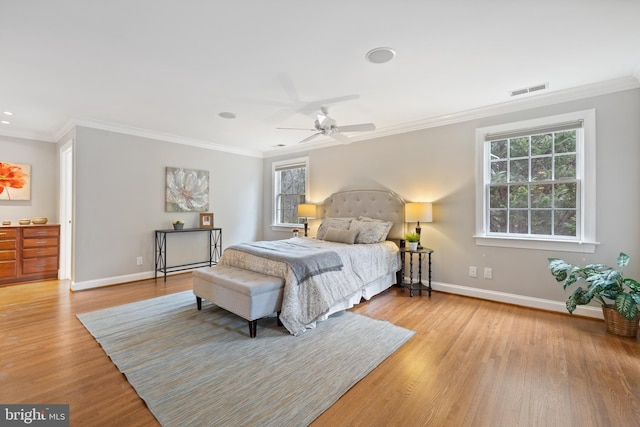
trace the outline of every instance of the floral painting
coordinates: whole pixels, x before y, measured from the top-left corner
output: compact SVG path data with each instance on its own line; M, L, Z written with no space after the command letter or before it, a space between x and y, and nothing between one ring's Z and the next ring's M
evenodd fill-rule
M31 167L27 164L23 164L4 162L0 162L0 200L30 200L31 196Z
M209 171L180 168L166 167L166 198L165 211L170 212L205 212L209 210Z

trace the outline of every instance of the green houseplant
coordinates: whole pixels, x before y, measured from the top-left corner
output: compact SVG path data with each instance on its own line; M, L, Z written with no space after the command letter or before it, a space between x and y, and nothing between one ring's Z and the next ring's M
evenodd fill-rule
M410 232L405 234L405 239L409 244L409 249L412 250L416 250L418 245L418 243L420 240L420 234L419 234L415 232Z
M549 258L549 268L556 281L563 282L564 289L583 279L586 284L586 288L578 287L569 297L566 302L567 310L572 314L578 305L585 305L589 303L595 298L602 304L605 322L610 322L608 318L615 315L612 311L616 312L634 325L637 334L638 320L638 304L640 304L640 283L634 279L624 278L622 268L628 265L630 256L621 252L616 260L620 271L603 264L590 264L583 267L572 265L558 258ZM607 323L607 329L611 332L611 324ZM614 303L610 305L607 300Z
M184 221L182 220L176 220L173 222L173 226L175 230L179 230L183 229L184 225Z

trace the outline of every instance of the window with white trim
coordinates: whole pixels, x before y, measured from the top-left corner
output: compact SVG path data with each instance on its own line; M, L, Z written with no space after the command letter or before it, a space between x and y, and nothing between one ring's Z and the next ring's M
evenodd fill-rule
M275 162L272 165L273 170L273 226L285 226L289 227L304 223L304 218L298 218L297 213L297 205L306 202L308 191L308 157Z
M477 129L476 136L478 163L476 229L476 242L481 245L550 249L586 252L592 252L595 248L595 112L590 110L522 122Z

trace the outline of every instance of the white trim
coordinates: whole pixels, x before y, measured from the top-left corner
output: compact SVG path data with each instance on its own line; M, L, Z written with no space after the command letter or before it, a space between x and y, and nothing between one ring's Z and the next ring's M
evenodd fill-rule
M596 235L596 114L594 109L563 114L516 122L502 124L476 129L476 229L474 237L478 246L494 246L516 248L554 250L587 253L594 253L597 244ZM485 183L488 179L489 170L486 166L488 155L488 145L485 140L485 135L520 129L534 128L555 123L571 122L577 120L583 120L583 146L578 150L577 167L578 178L581 182L579 222L580 232L579 240L559 239L540 239L524 237L487 235L487 231Z
M154 271L147 271L149 272L144 272L98 279L81 282L73 282L72 280L70 287L72 291L79 291L96 288L132 282L150 279L154 278ZM169 272L166 274L169 275L185 273L184 269L183 271ZM158 272L157 280L162 281L164 275L159 273Z
M437 282L432 282L433 290L459 295L510 304L532 308L562 313L568 314L565 302L549 300L545 299L495 291ZM594 306L578 306L573 314L587 317L603 319L602 308Z

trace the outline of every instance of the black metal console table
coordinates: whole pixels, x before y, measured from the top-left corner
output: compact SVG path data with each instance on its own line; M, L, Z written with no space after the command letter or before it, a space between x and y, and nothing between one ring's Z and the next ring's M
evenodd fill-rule
M173 229L155 230L155 268L154 277L157 278L157 273L160 272L164 274L164 281L166 282L167 272L173 272L187 270L202 267L216 265L220 259L222 252L222 228L216 228L206 229L202 228L191 228L177 230ZM167 265L167 235L175 233L192 233L195 232L209 232L208 259L201 261L185 264L170 266Z

